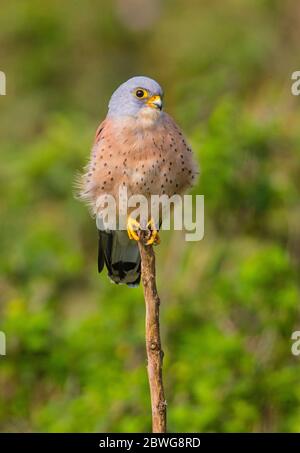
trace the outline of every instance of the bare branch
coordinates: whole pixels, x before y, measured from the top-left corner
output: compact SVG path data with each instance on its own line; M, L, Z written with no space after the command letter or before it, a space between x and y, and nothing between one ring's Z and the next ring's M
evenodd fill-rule
M159 313L160 300L157 291L155 274L155 256L152 245L146 245L147 235L147 231L141 231L140 234L139 248L141 256L142 276L142 282L144 290L144 294L146 309L146 347L148 363L147 367L150 390L152 411L152 433L162 433L166 432L166 403L164 393L162 374L163 352L161 348Z

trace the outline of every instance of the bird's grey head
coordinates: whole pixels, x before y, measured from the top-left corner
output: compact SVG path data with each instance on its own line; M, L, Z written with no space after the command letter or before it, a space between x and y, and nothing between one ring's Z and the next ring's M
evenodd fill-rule
M136 116L140 113L142 109L155 109L159 113L162 108L162 103L163 91L159 84L155 80L142 76L137 76L128 80L118 87L111 97L109 104L108 116L114 117L123 116Z

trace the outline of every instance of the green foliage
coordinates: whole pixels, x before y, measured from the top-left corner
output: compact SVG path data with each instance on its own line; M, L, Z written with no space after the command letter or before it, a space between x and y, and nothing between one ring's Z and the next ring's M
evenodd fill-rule
M1 316L0 327L7 335L7 357L0 357L0 431L150 431L150 413L144 342L144 306L141 288L133 290L112 285L104 275L98 276L96 267L97 239L94 223L85 207L73 198L75 174L85 165L97 123L104 117L108 97L117 85L134 74L149 74L165 86L167 109L183 127L200 162L201 176L193 192L205 195L205 239L198 243L186 243L180 233L162 234L162 245L157 249L158 283L162 301L161 312L165 359L164 370L170 431L300 431L298 376L299 360L291 355L291 333L299 328L299 178L300 164L299 101L290 97L289 72L298 70L298 46L290 21L299 28L299 19L293 13L296 2L242 1L205 2L161 1L152 22L137 21L145 27L136 27L136 14L124 15L117 2L51 2L46 6L34 0L23 2L12 0L1 7L0 26L0 69L7 73L7 97L0 97L1 195L0 272Z

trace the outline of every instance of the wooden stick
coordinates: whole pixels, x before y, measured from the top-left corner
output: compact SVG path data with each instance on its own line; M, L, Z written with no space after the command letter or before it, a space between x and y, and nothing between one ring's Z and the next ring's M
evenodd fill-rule
M140 235L139 247L141 258L142 281L144 292L144 296L146 308L146 347L148 363L147 367L151 398L152 416L152 433L166 433L166 403L164 393L162 374L163 352L161 348L159 317L159 312L160 300L157 291L155 273L155 256L152 245L145 245L149 235L147 231L141 230Z

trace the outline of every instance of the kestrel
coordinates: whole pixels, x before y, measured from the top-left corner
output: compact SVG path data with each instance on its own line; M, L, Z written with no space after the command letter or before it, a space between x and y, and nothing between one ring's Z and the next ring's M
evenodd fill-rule
M175 194L183 194L194 182L197 172L197 166L193 158L192 151L179 128L171 117L162 110L163 102L163 90L157 82L147 77L139 76L130 79L117 88L110 99L107 116L97 130L89 162L80 183L80 197L89 204L96 218L99 232L98 269L101 273L105 263L111 280L116 283L124 283L130 286L136 286L140 283L141 266L139 250L136 242L139 238L136 232L137 221L128 216L127 230L100 230L101 216L97 202L100 196L107 194L112 195L117 201L120 187L126 186L129 195L141 194L148 198L153 194L160 195L165 194L171 197ZM149 223L152 227L152 235L148 243L158 242L157 231L150 218Z

